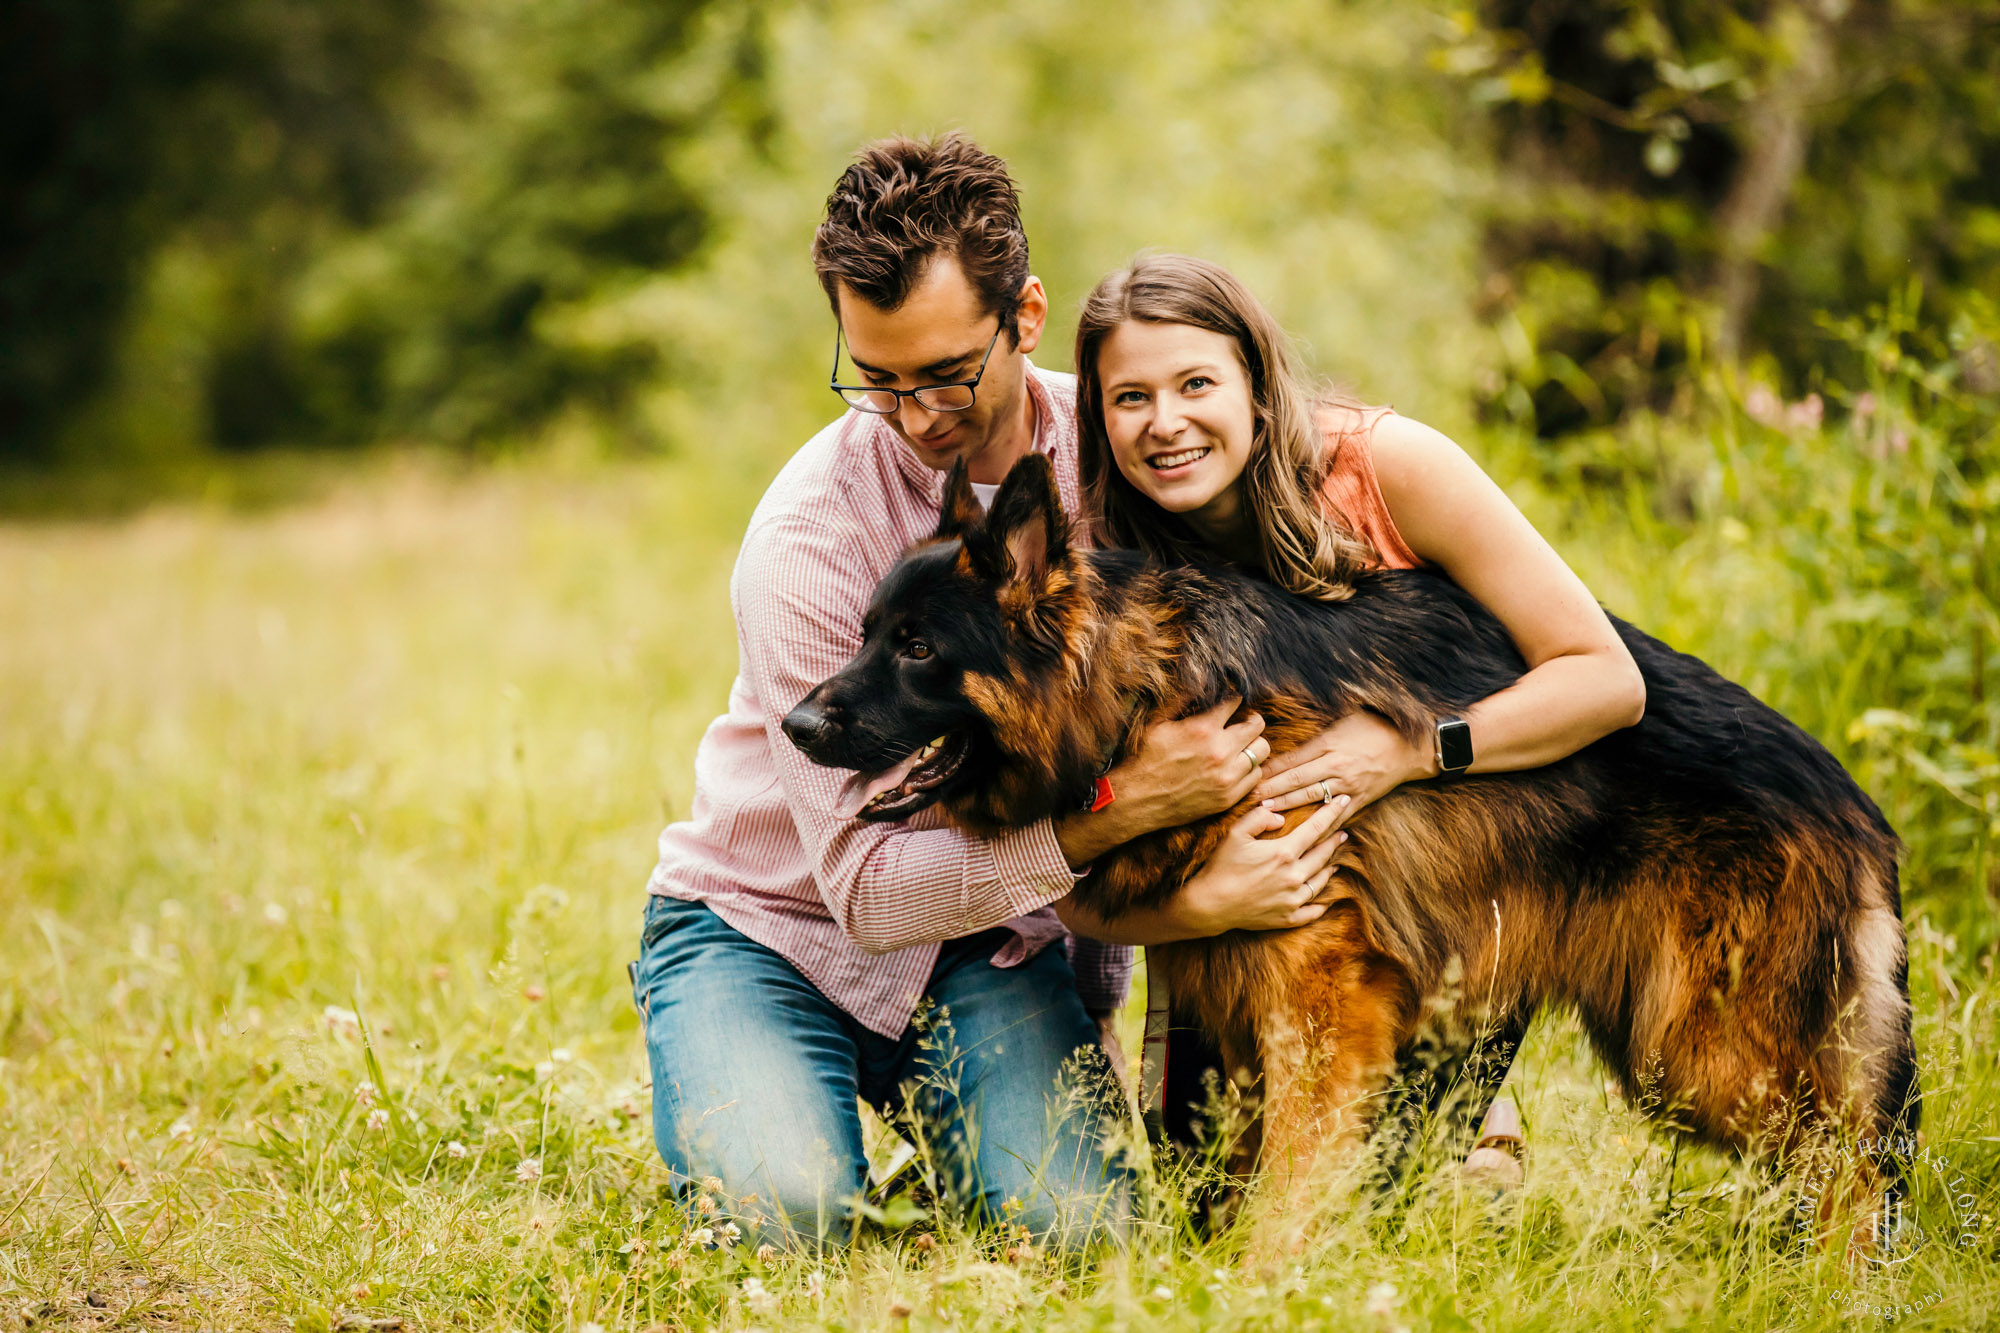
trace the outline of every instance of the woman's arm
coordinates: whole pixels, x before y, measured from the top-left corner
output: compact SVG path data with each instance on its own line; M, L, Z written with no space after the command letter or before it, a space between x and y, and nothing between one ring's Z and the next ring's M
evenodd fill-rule
M1638 668L1591 593L1502 491L1460 447L1436 430L1393 414L1380 421L1370 442L1373 462L1389 512L1413 552L1451 577L1500 619L1531 669L1512 685L1478 702L1462 715L1471 728L1476 773L1533 768L1564 757L1643 716L1646 689ZM1322 796L1320 784L1355 797L1350 813L1407 781L1436 775L1435 758L1428 743L1413 747L1382 720L1365 714L1350 716L1318 738L1267 762L1265 779L1253 793L1281 811Z

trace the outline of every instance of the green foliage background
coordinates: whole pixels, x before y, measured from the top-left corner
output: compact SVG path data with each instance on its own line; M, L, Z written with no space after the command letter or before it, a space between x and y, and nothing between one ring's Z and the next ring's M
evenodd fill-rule
M0 460L95 466L269 447L419 441L490 450L540 438L561 421L643 449L691 446L751 380L761 401L811 384L813 303L801 260L820 196L854 147L881 132L965 128L1009 158L1024 185L1039 269L1066 312L1095 278L1143 245L1194 249L1239 267L1336 377L1453 426L1475 415L1556 436L1684 406L1695 335L1797 397L1838 353L1813 326L1815 314L1857 315L1914 274L1942 321L2000 277L2000 5L1991 0L1773 0L1760 4L1495 0L1461 10L1374 0L1273 4L1202 0L970 7L920 0L831 5L795 0L220 0L30 0L13 10L0 138L6 206L0 218ZM2000 375L1990 344L1969 363L1992 392ZM1045 360L1066 360L1063 325Z

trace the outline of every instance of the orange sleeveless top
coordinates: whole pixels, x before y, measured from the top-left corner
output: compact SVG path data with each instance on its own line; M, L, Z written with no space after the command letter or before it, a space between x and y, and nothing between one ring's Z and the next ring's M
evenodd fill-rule
M1380 489L1369 446L1375 426L1394 409L1389 407L1369 409L1361 426L1343 433L1329 425L1325 433L1333 459L1322 489L1323 503L1346 525L1351 534L1373 546L1383 567L1395 569L1417 568L1423 563L1405 542L1395 524Z

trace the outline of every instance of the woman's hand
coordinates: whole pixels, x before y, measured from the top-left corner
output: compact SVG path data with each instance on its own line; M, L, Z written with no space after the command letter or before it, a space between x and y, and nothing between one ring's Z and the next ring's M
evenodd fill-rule
M1324 914L1327 905L1314 901L1333 875L1329 862L1347 835L1335 829L1346 808L1346 798L1339 798L1278 837L1262 837L1283 825L1283 816L1263 806L1254 807L1237 820L1205 865L1184 886L1168 906L1183 939L1206 937L1234 929L1269 930L1303 927Z
M1433 756L1412 746L1396 729L1376 714L1359 710L1340 719L1324 733L1268 760L1252 796L1277 812L1344 795L1350 798L1341 821L1403 783L1433 776Z

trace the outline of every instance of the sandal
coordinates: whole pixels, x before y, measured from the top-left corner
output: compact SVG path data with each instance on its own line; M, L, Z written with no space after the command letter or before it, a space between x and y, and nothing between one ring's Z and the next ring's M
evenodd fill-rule
M1497 1196L1512 1192L1521 1186L1524 1174L1525 1141L1517 1108L1510 1098L1500 1096L1491 1105L1481 1127L1481 1134L1460 1168L1461 1177L1467 1185L1490 1190Z

